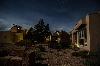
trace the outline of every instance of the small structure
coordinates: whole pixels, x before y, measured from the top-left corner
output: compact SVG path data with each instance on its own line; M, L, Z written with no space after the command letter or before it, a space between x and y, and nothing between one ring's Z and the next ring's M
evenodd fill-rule
M0 44L4 43L2 44L7 43L13 44L20 41L24 39L25 32L26 31L22 30L22 27L17 25L15 25L8 31L0 31L0 36L1 34L0 38L1 36L0 40Z
M51 38L52 43L53 42L60 43L61 38L60 37L60 33L61 32L57 31L54 33L53 34Z
M0 44L8 43L12 43L10 44L14 43L15 40L14 39L15 36L14 33L13 33L9 31L0 31L0 36L1 34L0 39Z
M100 37L100 28L99 30L100 26L100 10L99 12L95 12L91 13L84 17L85 18L80 19L71 32L71 34L72 44L75 45L80 48L84 50L93 51L93 52L98 51L100 51L100 39L99 41Z
M21 33L23 31L21 26L13 24L14 26L9 30L12 32Z
M64 43L68 44L69 40L69 34L67 32L63 31L59 32L61 31L55 31L57 32L53 33L52 37L52 41L56 41L58 43L64 44Z
M50 43L51 39L51 36L53 35L49 34L46 38L45 36L45 43Z
M14 25L9 31L15 34L15 41L18 42L24 39L26 32L26 30L22 28L22 27L18 25Z

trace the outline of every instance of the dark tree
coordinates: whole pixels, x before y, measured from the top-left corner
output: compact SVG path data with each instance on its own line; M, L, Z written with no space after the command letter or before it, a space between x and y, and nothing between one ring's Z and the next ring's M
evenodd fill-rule
M49 27L49 25L48 23L45 27L45 35L46 37L51 34Z
M68 47L66 48L70 47L71 44L70 40L70 36L67 32L62 30L61 33L60 38L61 36L61 43L63 48L65 48Z
M44 42L46 37L50 34L49 25L50 24L45 25L44 22L43 18L42 20L41 18L38 23L38 25L37 23L34 27L34 36L35 42L36 40L39 44L40 43Z
M46 37L48 37L51 33L49 28L49 24L45 24L43 19L40 19L38 23L38 24L35 25L33 29L32 26L28 31L25 37L25 41L27 41L30 43L32 42L32 43L36 42L34 43L43 43L45 41ZM23 42L23 41L22 40L22 42ZM25 42L25 43L26 43L27 42Z
M31 40L33 40L33 35L34 29L31 27L28 31L26 37L26 39Z

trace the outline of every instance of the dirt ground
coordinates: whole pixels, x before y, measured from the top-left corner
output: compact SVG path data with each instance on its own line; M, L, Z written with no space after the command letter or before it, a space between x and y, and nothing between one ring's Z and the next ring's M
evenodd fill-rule
M47 48L45 52L40 52L42 53L42 57L45 59L40 63L44 64L48 64L48 66L97 66L96 61L95 62L96 58L96 57L83 58L79 56L80 57L73 56L72 53L75 52L74 50L70 49L60 49L60 50L48 48L48 50Z

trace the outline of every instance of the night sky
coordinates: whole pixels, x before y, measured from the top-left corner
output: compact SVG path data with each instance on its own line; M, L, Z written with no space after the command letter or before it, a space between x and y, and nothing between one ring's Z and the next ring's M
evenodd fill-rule
M29 27L34 25L38 22L40 18L43 18L45 22L50 24L50 28L52 31L57 30L61 30L70 31L77 21L83 17L88 13L96 10L100 10L100 1L98 0L0 0L0 22L2 22L8 26L7 29L11 27L13 23L14 24L16 24L26 27L24 28L29 28Z

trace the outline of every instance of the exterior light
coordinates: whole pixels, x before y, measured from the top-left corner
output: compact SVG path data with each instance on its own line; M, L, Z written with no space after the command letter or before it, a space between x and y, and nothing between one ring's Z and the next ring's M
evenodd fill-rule
M57 32L57 35L59 35L59 32Z

